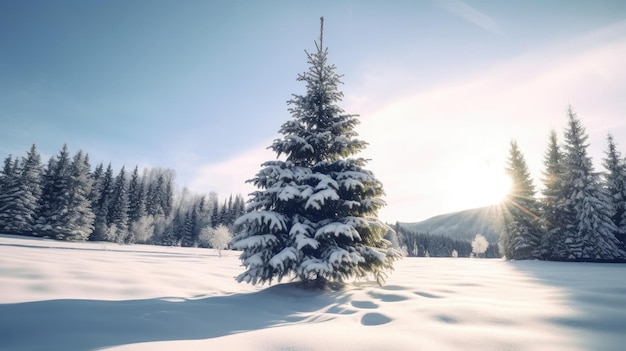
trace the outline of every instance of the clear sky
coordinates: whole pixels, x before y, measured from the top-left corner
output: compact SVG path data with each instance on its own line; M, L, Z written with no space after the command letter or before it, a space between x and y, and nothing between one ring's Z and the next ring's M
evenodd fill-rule
M221 197L234 193L248 194L253 188L243 182L253 177L263 162L276 157L266 149L277 136L281 124L290 118L286 103L293 93L304 93L304 85L295 78L307 68L304 50L312 50L319 33L319 16L325 16L325 46L329 46L329 59L343 76L344 110L361 116L360 137L371 145L360 155L372 159L368 166L385 185L388 206L379 213L383 221L417 221L439 214L487 205L499 195L511 138L517 140L539 185L550 128L556 128L561 138L568 104L573 106L590 133L590 150L600 171L607 133L612 132L620 150L626 153L626 2L618 0L468 1L292 1L36 0L22 1L0 0L0 157L23 154L36 142L45 161L67 143L72 153L81 148L89 153L93 164L110 161L116 169L138 165L175 169L179 186L198 192L216 191Z

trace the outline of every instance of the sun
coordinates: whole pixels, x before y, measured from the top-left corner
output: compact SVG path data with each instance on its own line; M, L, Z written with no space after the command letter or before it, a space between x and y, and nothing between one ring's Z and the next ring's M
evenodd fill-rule
M501 203L506 197L509 194L512 184L511 178L502 171L499 172L491 170L491 172L485 173L482 179L479 198L487 205L493 205Z
M511 179L505 172L503 168L495 167L487 165L483 165L467 169L461 174L456 174L459 178L455 182L454 197L458 207L469 209L482 207L500 204L506 197L511 189L512 183Z

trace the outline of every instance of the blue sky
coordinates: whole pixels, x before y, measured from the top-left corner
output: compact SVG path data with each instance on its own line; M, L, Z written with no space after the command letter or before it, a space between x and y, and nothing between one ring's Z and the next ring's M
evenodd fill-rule
M319 32L319 16L325 16L325 46L343 78L344 110L361 115L360 137L371 144L362 156L373 158L368 166L386 186L388 206L379 214L386 221L415 221L492 202L504 167L511 139L517 139L538 185L550 127L562 133L568 103L578 112L590 135L590 149L599 171L607 133L612 131L620 149L626 152L626 7L623 1L385 1L173 1L151 0L119 1L0 1L0 157L24 154L34 142L47 160L66 142L72 152L82 149L89 153L93 164L110 161L115 168L141 166L172 168L177 172L177 183L198 192L216 191L222 197L232 192L247 193L254 189L243 183L258 171L260 163L275 157L267 149L283 122L290 118L286 103L293 93L303 93L304 87L295 77L307 68L304 50L311 50Z

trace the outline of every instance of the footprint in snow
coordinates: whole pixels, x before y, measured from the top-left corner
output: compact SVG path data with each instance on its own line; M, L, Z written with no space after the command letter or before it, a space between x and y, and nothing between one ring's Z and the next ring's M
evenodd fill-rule
M361 324L365 326L373 326L380 325L388 323L392 321L392 319L382 314L378 313L368 313L364 315L363 315L361 319Z
M436 318L436 319L444 323L449 324L457 324L459 321L455 318L451 316L445 315L439 315L434 317Z
M375 303L370 301L352 301L351 304L353 307L363 309L374 309L378 307L379 307L378 304Z
M425 298L442 298L442 296L440 296L423 292L414 292L414 294Z
M372 297L383 301L384 302L395 302L408 300L408 297L400 295L394 294L388 294L372 292L367 293Z

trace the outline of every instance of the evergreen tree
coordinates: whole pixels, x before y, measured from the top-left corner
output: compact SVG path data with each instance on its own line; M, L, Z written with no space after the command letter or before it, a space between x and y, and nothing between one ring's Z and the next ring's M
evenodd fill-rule
M89 196L89 198L95 213L95 208L98 201L100 197L100 191L101 187L104 177L104 171L103 164L101 163L96 166L95 171L91 174L92 180L92 189Z
M138 234L141 238L146 235L139 233L146 228L142 220L146 215L146 207L144 181L139 176L137 165L133 171L128 188L128 236L126 240L127 243L135 243Z
M212 207L212 209L210 219L211 227L213 228L217 227L220 223L219 217L220 219L219 211L219 207L217 202L215 202Z
M111 229L111 234L115 236L111 240L120 243L128 243L128 212L129 206L125 168L123 166L114 181L112 194L108 212L108 223Z
M390 228L377 219L377 211L384 205L382 184L365 168L366 160L359 158L348 158L366 147L366 143L355 138L357 134L354 129L358 122L357 116L346 114L338 105L344 95L337 89L341 82L334 65L327 64L328 50L323 47L323 18L322 29L315 53L307 53L309 70L298 76L298 80L306 83L306 95L296 95L288 102L293 119L283 124L280 130L283 137L274 141L270 148L279 156L284 155L287 161L268 161L251 181L260 190L253 192L249 205L249 212L240 217L235 224L242 226L242 232L235 240L234 247L242 250L241 259L246 269L236 280L254 284L267 282L275 278L279 281L285 276L293 274L307 286L324 287L330 282L340 282L353 277L362 278L372 273L381 284L386 269L392 269L393 261L400 256L383 237Z
M64 239L67 232L66 223L66 216L70 210L70 200L68 193L71 186L71 160L66 143L57 156L49 161L48 168L44 180L44 186L42 194L42 199L40 216L37 221L37 226L38 232L42 235L60 239Z
M168 217L172 213L173 207L174 178L174 174L172 170L164 170L161 176L162 180L163 187L159 197L161 207L165 216Z
M12 155L8 155L4 160L3 168L0 172L0 194L4 193L4 190L11 177L13 173L13 159Z
M194 247L195 243L193 232L192 217L192 212L188 212L185 213L181 232L181 236L180 240L181 246L186 247Z
M217 221L218 225L228 225L229 219L229 210L227 201L225 200L223 204L220 209L218 219Z
M138 167L135 167L130 180L128 191L128 197L129 209L128 211L129 221L132 222L136 221L146 215L144 183L140 178L138 172Z
M160 169L154 169L150 178L150 182L146 196L146 210L148 214L155 217L160 216L168 217L172 213L173 197L173 175L168 171Z
M587 142L588 136L582 124L570 106L568 112L568 123L565 133L564 175L563 180L565 206L565 226L564 235L560 236L557 243L560 250L556 253L558 259L577 260L611 260L624 257L624 253L619 247L619 243L614 234L618 231L615 225L611 220L612 210L609 201L602 190L598 172L594 172L592 161L587 152Z
M88 197L91 191L92 181L88 159L80 150L71 161L66 144L64 145L58 156L49 162L48 167L52 167L51 171L47 173L42 198L42 212L37 224L42 234L58 239L75 240L86 240L93 230L93 223L94 217Z
M198 240L202 226L199 219L199 210L200 207L197 203L193 205L192 210L190 216L190 224L191 246L197 247Z
M93 179L90 173L91 168L88 155L80 151L73 157L70 185L67 193L70 199L70 204L65 225L66 232L63 238L74 240L86 240L94 230L93 224L95 217L91 207L91 203L89 200Z
M49 211L51 200L52 202L52 196L51 192L53 188L54 174L56 167L56 161L55 157L51 157L48 162L44 168L41 180L41 197L39 203L39 209L35 225L36 235L47 235L42 231L43 229L44 215Z
M36 221L38 216L39 206L41 199L42 166L41 161L41 157L34 143L27 154L26 158L22 160L20 181L22 189L22 196L19 201L23 204L22 222L19 226L22 233L32 234L35 228Z
M33 219L26 217L29 215L26 201L27 202L35 201L31 198L28 198L29 192L25 187L21 177L22 173L19 162L17 158L13 160L11 156L5 159L2 177L2 192L0 192L0 232L15 234L21 234L25 230L31 229L29 222Z
M524 157L515 141L511 141L510 154L506 171L512 181L512 186L505 202L504 220L505 226L499 244L501 253L508 259L534 259L540 256L539 247L542 239L538 211L539 207L535 199L535 192L533 183Z
M110 240L109 235L109 229L110 221L109 210L113 195L113 172L111 164L109 163L106 170L102 176L98 177L94 187L97 187L92 192L92 197L98 200L91 203L95 215L94 226L94 230L90 238L92 241L106 241Z
M237 194L233 203L232 214L233 222L234 224L234 219L235 220L245 213L245 202L243 198L240 194Z
M563 163L563 154L559 146L556 131L552 130L550 134L548 148L544 156L544 165L543 180L544 188L542 192L543 196L542 201L542 213L544 225L545 235L542 245L542 256L548 259L552 259L556 256L555 252L563 251L559 247L559 237L563 236L564 226L562 225L566 222L565 195L563 185L564 168Z
M608 147L606 153L606 157L603 164L606 170L604 174L604 181L606 194L611 202L613 208L613 212L611 218L617 229L615 236L622 244L622 248L626 243L626 165L617 147L612 135L608 134L607 139Z

